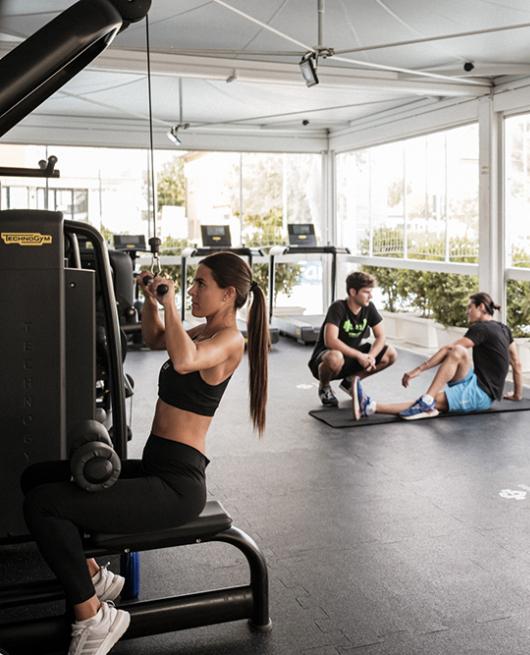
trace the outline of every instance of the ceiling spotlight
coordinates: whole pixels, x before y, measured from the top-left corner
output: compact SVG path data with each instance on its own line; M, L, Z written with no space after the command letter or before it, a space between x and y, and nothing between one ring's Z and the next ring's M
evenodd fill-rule
M178 134L178 132L179 126L172 126L167 133L168 139L175 145L181 145L182 142Z
M315 52L309 51L304 55L299 63L299 65L302 75L307 86L310 87L315 85L319 83L316 71L317 67L317 60Z
M178 133L179 129L185 129L189 128L189 123L185 123L183 124L178 124L171 127L167 133L168 139L175 145L179 146L183 143Z

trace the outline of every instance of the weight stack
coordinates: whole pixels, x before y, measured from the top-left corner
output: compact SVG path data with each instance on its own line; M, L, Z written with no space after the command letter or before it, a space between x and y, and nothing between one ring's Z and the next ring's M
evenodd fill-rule
M53 459L64 459L66 454L65 431L65 305L63 217L61 213L36 210L9 210L0 212L0 449L0 543L27 534L22 514L22 496L19 479L22 472L28 464Z

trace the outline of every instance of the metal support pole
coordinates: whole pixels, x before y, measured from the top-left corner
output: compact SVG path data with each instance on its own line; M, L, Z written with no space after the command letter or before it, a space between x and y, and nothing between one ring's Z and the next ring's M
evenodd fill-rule
M131 613L131 625L123 637L123 640L208 625L254 617L253 609L253 594L251 586L242 586L159 599L130 604L122 603L119 607ZM36 643L40 654L51 653L67 647L70 633L70 622L66 616L53 616L39 619L0 625L0 642L10 655L25 655L34 651Z
M184 323L185 317L186 288L187 270L187 258L184 254L181 258L181 319Z
M501 320L506 321L505 256L504 246L505 240L505 230L502 205L503 184L502 121L500 114L494 111L492 97L479 98L479 264L479 284L480 290L491 294L495 302L501 304Z
M257 629L262 630L270 630L272 625L269 614L268 572L265 559L254 540L244 532L235 527L232 527L215 536L215 540L232 544L240 550L245 556L249 565L251 578L250 586L252 590L253 602L252 616L250 620L251 624Z
M337 258L337 254L335 250L332 254L331 271L331 302L335 302L336 288L336 280Z
M324 0L318 0L318 12L317 17L318 25L317 30L318 28L318 42L317 49L319 50L323 48L324 34L324 28L323 21L325 10L324 4Z
M273 254L269 254L269 324L271 323L273 315L274 307L274 300L275 278L275 257Z

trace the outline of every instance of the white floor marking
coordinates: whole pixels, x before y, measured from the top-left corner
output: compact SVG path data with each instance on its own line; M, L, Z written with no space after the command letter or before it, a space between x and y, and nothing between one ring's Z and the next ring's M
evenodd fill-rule
M521 500L525 500L527 496L527 492L526 491L510 489L504 489L499 492L499 496L506 499ZM518 485L521 486L523 485Z

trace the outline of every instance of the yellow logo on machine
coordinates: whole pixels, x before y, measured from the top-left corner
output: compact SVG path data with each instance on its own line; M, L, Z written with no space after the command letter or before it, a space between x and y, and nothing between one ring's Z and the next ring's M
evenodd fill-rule
M35 232L2 232L0 236L3 242L7 245L35 246L51 245L53 240L52 235Z

